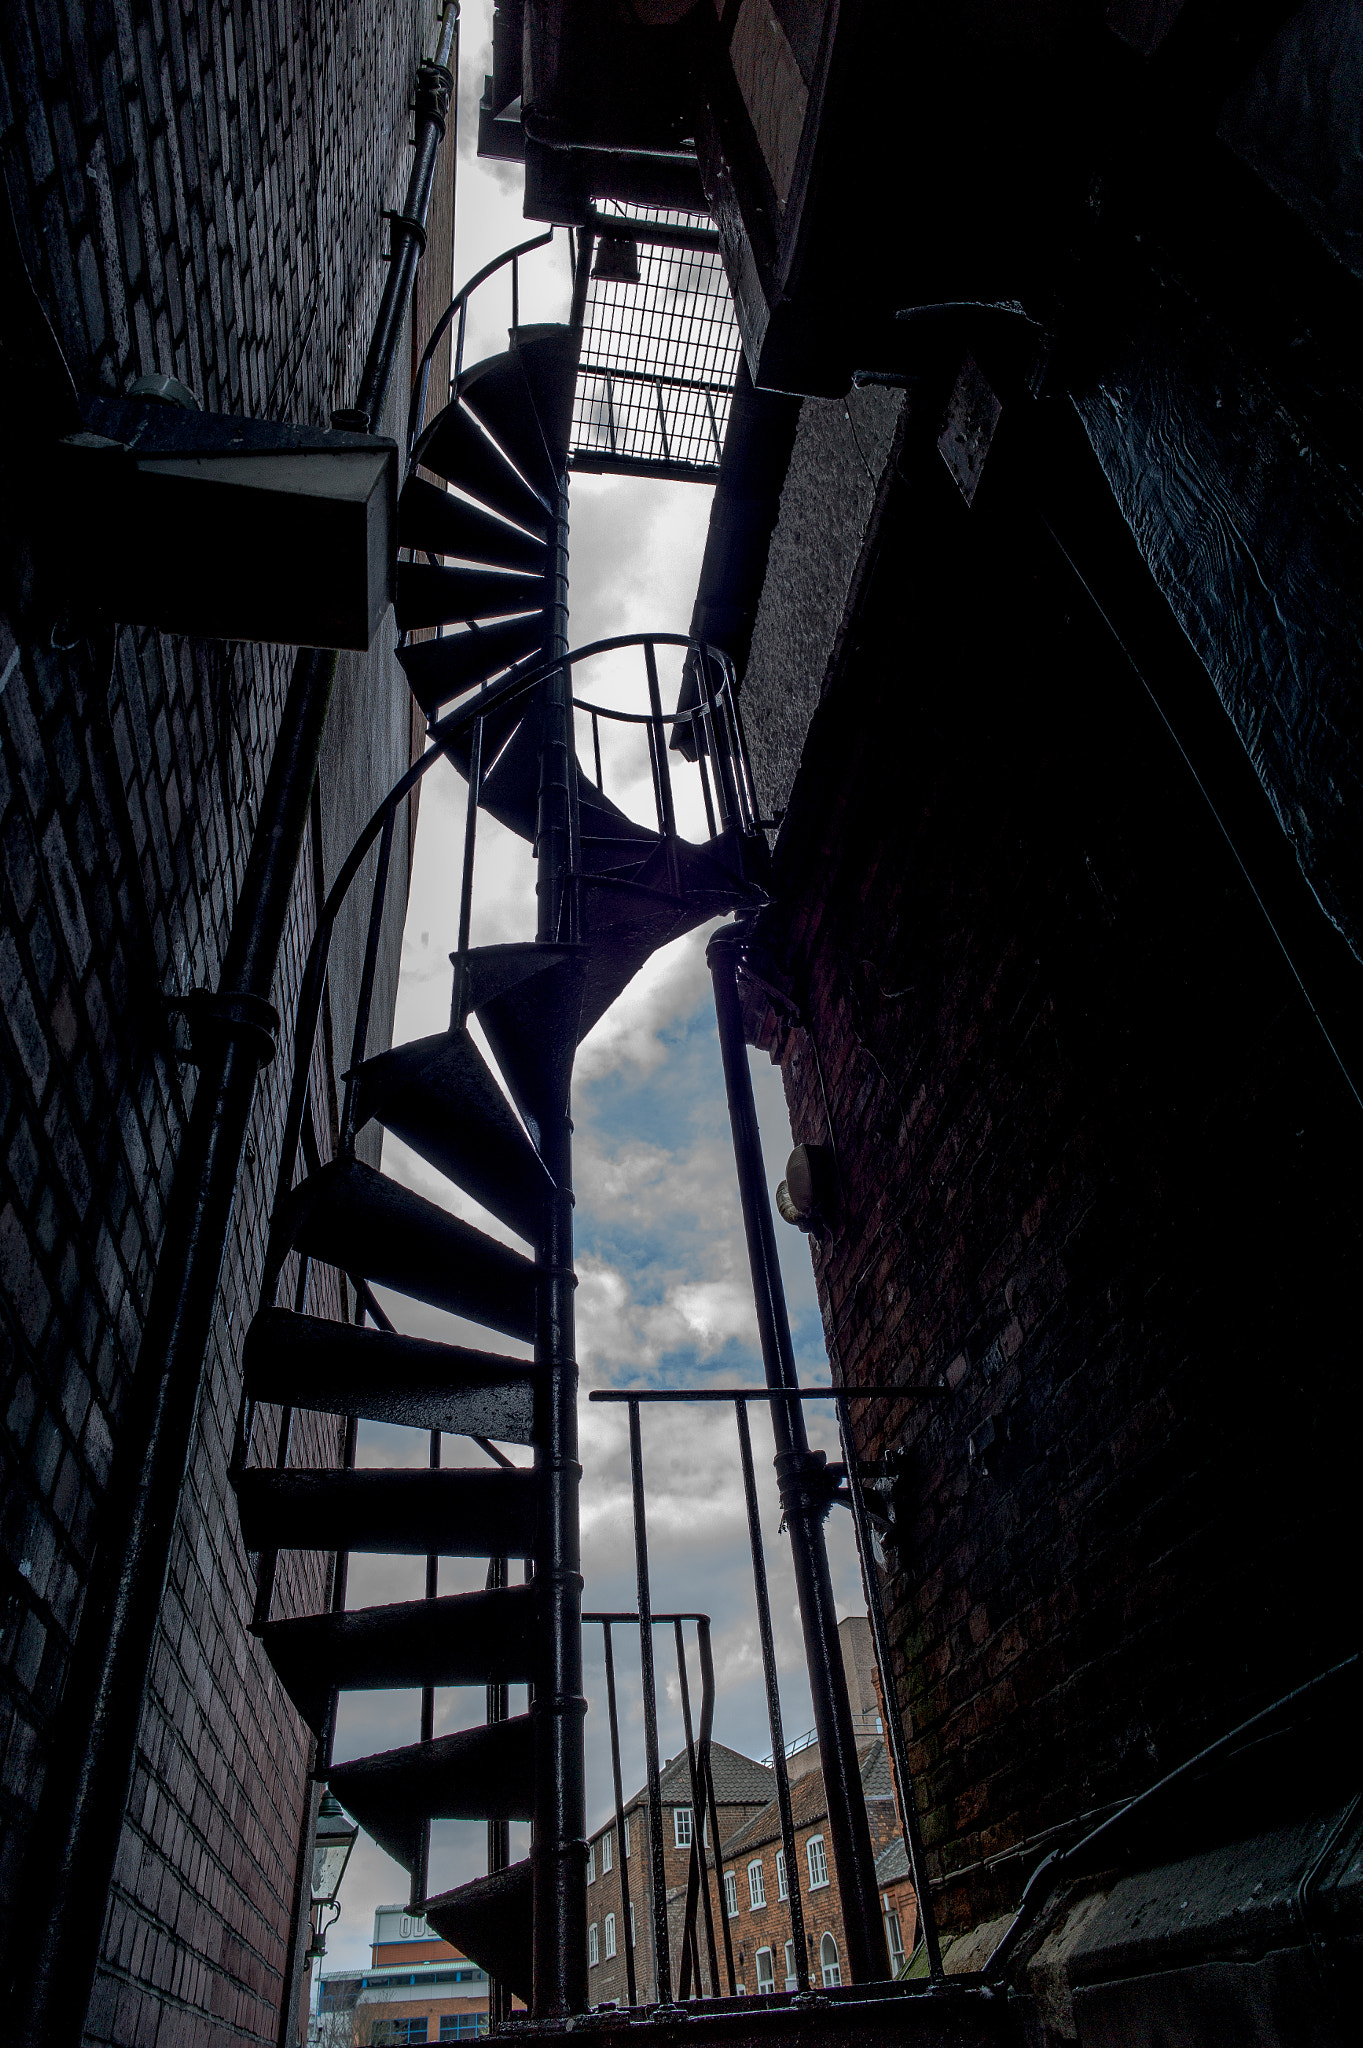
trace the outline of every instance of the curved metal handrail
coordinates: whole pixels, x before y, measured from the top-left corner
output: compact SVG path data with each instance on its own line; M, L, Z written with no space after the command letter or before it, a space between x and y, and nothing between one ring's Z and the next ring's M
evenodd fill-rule
M700 716L708 748L717 765L737 759L741 773L719 792L723 822L749 834L758 828L733 700L734 666L724 650L682 634L662 632L608 636L557 656L544 657L478 693L427 728L428 748L397 780L358 834L322 905L302 977L293 1033L293 1067L270 1222L261 1298L272 1299L289 1248L284 1241L284 1218L296 1168L334 924L371 848L392 825L398 806L453 743L478 721L529 698L548 675L620 648L670 646L696 652L706 673L713 662L721 679L693 714L645 713L641 721L657 729ZM381 861L375 880L366 958L366 978L370 980L386 891L386 863ZM367 1032L367 1014L356 1019L357 1050L351 1070L364 1058L362 1041Z
M409 408L408 461L423 426L431 363L438 345L457 314L461 316L460 351L462 357L463 312L472 293L508 263L516 263L521 256L552 241L556 229L551 226L546 232L505 251L489 263L465 284L450 303L433 330L419 363ZM461 365L457 364L451 382L452 386L456 383Z

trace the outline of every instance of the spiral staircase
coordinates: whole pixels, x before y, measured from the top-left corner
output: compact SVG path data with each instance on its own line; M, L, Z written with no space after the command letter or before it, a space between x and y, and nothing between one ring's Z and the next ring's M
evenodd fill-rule
M656 831L633 821L592 782L576 755L564 642L565 470L578 337L572 326L519 328L506 351L461 372L450 403L418 437L400 503L396 610L406 674L425 713L489 702L487 716L465 721L446 745L486 812L537 847L540 914L536 942L469 947L465 913L448 1030L365 1059L361 1027L337 1155L296 1182L285 1157L260 1310L248 1333L235 1481L245 1543L259 1557L256 1627L279 1678L318 1743L317 1774L412 1879L413 1909L541 2017L586 2009L586 1866L572 1274L570 1081L577 1046L655 949L716 914L760 900L765 842L738 809L704 847L681 839L665 806ZM422 1740L339 1766L329 1763L338 1692L365 1688L422 1689ZM372 1120L394 1134L525 1242L517 1251L356 1158L354 1134ZM376 1285L534 1346L533 1360L397 1334L370 1290ZM427 1897L429 1827L436 1818L490 1822L490 1874L439 1897ZM426 1556L427 1599L353 1609L344 1604L349 1552ZM280 1620L270 1616L277 1553L291 1549L337 1553L330 1611ZM431 1469L354 1469L356 1424L364 1418L431 1431ZM292 1413L303 1408L347 1417L345 1467L306 1471L288 1463ZM308 1261L334 1266L356 1286L361 1320L348 1324L303 1314ZM488 1686L489 1722L435 1736L433 1688ZM436 1596L439 1556L489 1559L486 1591ZM253 1419L262 1403L282 1410L274 1465L251 1463ZM495 1465L441 1468L441 1434L476 1438ZM505 1823L532 1822L532 1857L507 1866ZM273 1305L290 1253L300 1261L292 1309ZM507 1717L505 1687L529 1685L531 1712ZM499 1445L531 1446L534 1467L513 1468ZM495 1060L495 1072L468 1029L475 1017ZM526 1584L509 1584L513 1560L526 1560ZM460 629L415 642L418 628Z

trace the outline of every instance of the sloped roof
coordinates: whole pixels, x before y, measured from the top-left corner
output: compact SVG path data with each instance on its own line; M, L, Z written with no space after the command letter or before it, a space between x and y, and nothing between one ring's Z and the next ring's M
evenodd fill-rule
M902 1838L897 1837L877 1858L874 1866L877 1885L883 1887L909 1878L910 1874L906 1847Z
M792 1783L790 1788L793 1828L797 1832L826 1815L827 1805L822 1768L807 1772ZM769 1805L740 1828L721 1846L723 1859L781 1838L779 1808L774 1796ZM881 1738L874 1738L859 1749L863 1790L867 1799L892 1797L892 1787L885 1745Z
M771 1769L713 1739L709 1748L716 1806L766 1804L775 1798L775 1777ZM691 1804L692 1794L689 1759L684 1749L660 1771L660 1797L663 1805ZM648 1793L646 1784L625 1801L625 1811L628 1815L646 1806ZM608 1817L594 1833L593 1838L614 1826L614 1815Z

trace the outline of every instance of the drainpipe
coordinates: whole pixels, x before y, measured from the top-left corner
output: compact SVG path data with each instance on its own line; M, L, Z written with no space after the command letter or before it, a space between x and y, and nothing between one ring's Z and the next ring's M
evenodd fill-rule
M829 1500L822 1455L810 1452L800 1402L771 1402L780 1498L790 1539L834 1859L842 1905L848 1968L853 1983L888 1978L889 1962L823 1528ZM714 932L708 950L747 1246L766 1382L773 1389L798 1385L737 987L737 969L748 934L747 924L733 923Z

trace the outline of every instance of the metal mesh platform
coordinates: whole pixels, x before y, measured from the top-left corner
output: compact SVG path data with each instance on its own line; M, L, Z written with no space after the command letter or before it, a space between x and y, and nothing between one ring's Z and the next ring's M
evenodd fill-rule
M588 287L569 456L570 469L715 480L726 430L740 344L723 264L717 251L676 248L637 242L638 281L593 276ZM624 235L630 221L686 228L708 228L705 217L657 210L627 210L605 201L601 214L620 218Z

